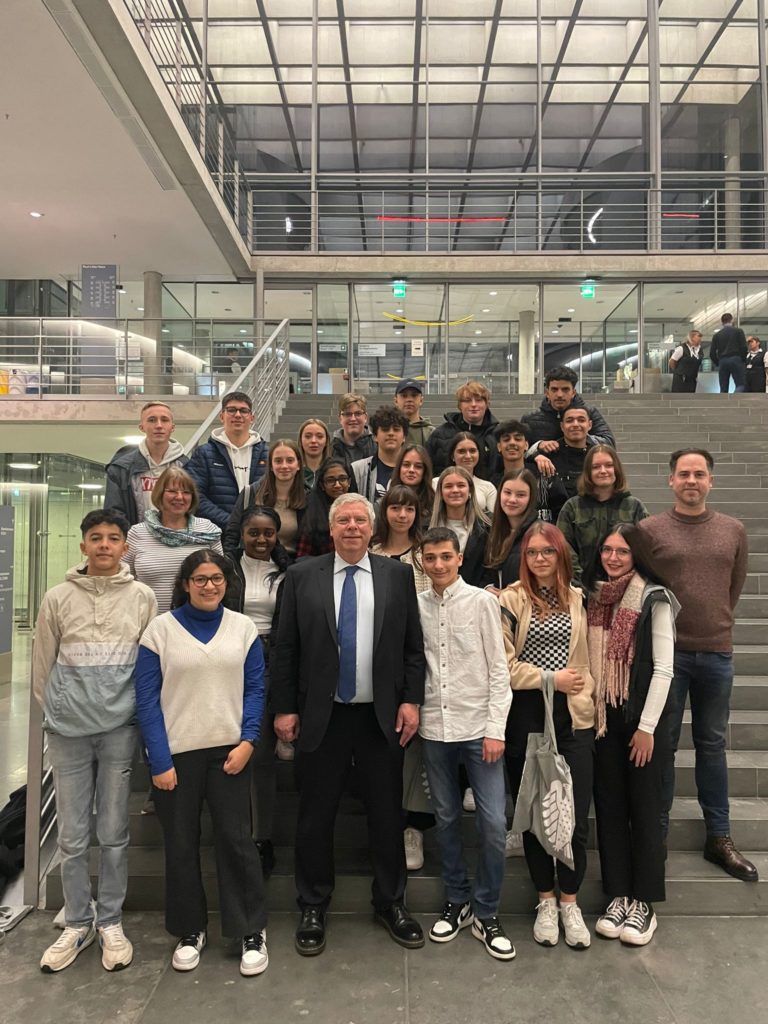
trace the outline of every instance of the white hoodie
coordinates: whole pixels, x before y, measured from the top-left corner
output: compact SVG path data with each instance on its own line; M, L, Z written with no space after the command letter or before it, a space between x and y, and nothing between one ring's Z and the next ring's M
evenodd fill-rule
M212 431L211 437L226 446L229 452L239 491L243 490L249 485L250 477L250 469L252 453L252 446L262 440L259 434L252 431L242 446L238 447L228 438L223 427Z
M139 515L139 522L143 519L144 512L152 507L151 498L152 491L157 480L164 470L184 456L184 449L182 444L175 439L171 439L163 456L159 462L155 462L149 452L146 441L142 441L137 448L146 461L148 468L132 475L131 484Z

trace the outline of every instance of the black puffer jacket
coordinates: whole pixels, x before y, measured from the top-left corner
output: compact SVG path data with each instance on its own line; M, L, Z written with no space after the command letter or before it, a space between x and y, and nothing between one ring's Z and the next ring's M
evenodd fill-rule
M480 460L475 470L475 475L487 481L495 471L498 457L495 430L499 422L488 409L480 425L469 425L463 418L460 411L444 414L445 422L434 430L426 443L426 447L432 460L434 476L438 475L449 466L449 451L456 434L460 432L469 432L477 439L480 450Z
M523 415L522 422L529 428L531 445L541 440L558 440L562 439L561 419L563 413L554 409L546 397L537 411ZM616 448L615 439L604 417L596 407L587 405L581 395L576 394L569 408L586 408L592 423L590 435L594 443L603 443Z

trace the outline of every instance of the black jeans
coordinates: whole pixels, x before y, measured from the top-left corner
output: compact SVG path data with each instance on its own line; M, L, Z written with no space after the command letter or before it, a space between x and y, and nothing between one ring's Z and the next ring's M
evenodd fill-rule
M356 778L367 814L370 855L373 867L373 903L378 909L403 900L406 880L406 871L402 828L403 748L389 744L379 726L373 704L334 704L327 730L319 746L312 752L297 750L295 761L299 800L295 852L295 874L299 906L328 906L335 885L334 826L340 800L353 764Z
M207 802L212 820L220 905L222 934L228 937L240 937L262 931L267 920L260 860L251 833L250 786L251 773L248 766L237 775L228 775L222 768L231 747L215 747L176 754L172 757L178 780L178 786L172 791L153 789L156 812L164 832L165 854L166 928L173 935L181 937L207 928L207 903L202 879L200 859L200 821L203 803Z
M663 717L654 734L654 748L651 761L638 769L629 758L629 742L636 729L636 723L626 724L622 708L607 707L607 733L596 742L594 792L599 850L604 891L609 898L628 897L651 903L665 901L663 837L661 819L663 803L663 773L668 753L669 724Z
M574 730L565 694L557 692L554 696L553 714L558 751L563 755L571 771L574 799L575 821L572 843L574 869L570 868L547 853L532 832L523 833L523 846L531 878L538 892L553 891L555 883L555 866L561 894L576 895L585 875L587 861L588 817L593 785L594 729ZM528 733L544 731L544 704L541 690L522 690L515 692L506 730L507 746L505 756L513 799L517 797L524 764Z

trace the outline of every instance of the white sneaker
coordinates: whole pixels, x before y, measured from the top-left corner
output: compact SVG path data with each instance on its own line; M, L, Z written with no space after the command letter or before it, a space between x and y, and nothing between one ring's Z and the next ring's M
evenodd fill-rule
M645 945L650 942L657 927L657 918L652 908L644 901L634 900L630 906L626 921L620 936L621 943L639 946Z
M412 828L406 828L404 831L404 844L406 864L407 870L412 871L421 869L424 864L423 841L423 835L419 830Z
M266 970L269 961L266 940L266 928L262 932L244 937L242 941L242 951L240 965L240 973L244 976L252 976L260 974Z
M433 942L445 943L454 939L461 930L471 925L473 921L473 916L469 902L462 904L447 901L439 919L434 923L429 932L429 937Z
M102 965L108 971L114 971L123 969L129 966L133 958L133 947L131 943L126 937L123 931L122 924L118 923L98 928L99 941L102 951Z
M173 953L172 962L173 968L178 971L191 971L199 965L201 953L206 944L206 932L202 931L183 937L178 943Z
M579 906L574 902L560 903L560 915L564 930L566 944L570 947L579 950L589 948L591 941L591 935L584 922Z
M632 901L626 897L615 897L611 901L603 914L598 919L595 926L596 933L607 939L615 939L620 937L627 919Z
M522 833L516 833L510 830L506 832L505 847L505 857L508 858L515 856L524 856Z
M559 938L559 920L557 902L553 896L542 900L536 907L537 915L533 930L533 937L538 944L550 947L557 945Z
M65 927L61 935L44 953L40 962L40 969L46 973L53 973L64 969L70 965L85 948L92 944L96 936L94 924L92 923L78 928L74 927Z
M476 805L473 792L471 788L467 788L464 793L462 804L464 811L472 813L476 811Z
M282 761L293 761L295 756L295 750L293 744L283 740L277 739L275 751L278 759Z

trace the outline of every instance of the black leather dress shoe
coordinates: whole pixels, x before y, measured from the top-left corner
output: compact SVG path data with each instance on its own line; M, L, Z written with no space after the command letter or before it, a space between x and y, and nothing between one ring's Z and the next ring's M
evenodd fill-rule
M326 914L324 908L317 906L309 906L302 909L301 919L295 935L295 947L298 953L303 956L315 956L323 952L326 944Z
M375 909L375 917L389 932L394 941L407 948L422 948L426 942L420 925L410 914L403 903L396 903L387 907Z
M709 861L719 866L730 875L745 882L758 882L758 873L756 867L739 852L730 836L707 836L704 851L704 858Z

